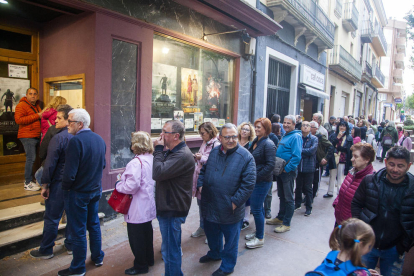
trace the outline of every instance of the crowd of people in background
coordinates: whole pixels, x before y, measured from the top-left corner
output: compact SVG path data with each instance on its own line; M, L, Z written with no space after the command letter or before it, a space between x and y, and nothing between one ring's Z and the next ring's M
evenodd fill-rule
M252 123L244 122L237 126L228 122L218 129L210 122L204 122L197 130L203 142L197 152L192 152L185 142L185 127L179 120L172 120L165 123L159 138L152 140L150 134L143 131L133 132L131 136L131 150L134 155L122 174L118 175L115 188L120 193L132 195L132 201L125 219L131 251L135 258L132 267L125 270L126 275L146 274L154 263L154 253L152 220L158 219L162 239L161 252L165 267L165 275L182 275L181 227L186 221L193 198L197 198L199 225L190 236L194 238L205 236L209 251L199 259L199 263L222 262L212 276L232 274L237 262L239 238L242 231L250 227L250 214L253 215L255 229L244 234L246 248L255 249L265 246L265 224L274 225L274 232L281 234L291 230L294 213L299 214L304 203L304 216L310 217L313 211L313 203L318 194L321 177L329 176L329 188L323 199L333 198L335 225L329 243L332 250L320 266L306 275L343 269L349 275L380 275L374 270L379 259L381 275L400 275L405 254L414 244L414 177L409 173L412 142L408 131L396 126L394 122L383 121L380 125L369 116L335 118L331 116L325 124L321 113L314 113L310 122L298 115L288 115L283 118L275 113L269 118L259 118ZM42 241L39 249L29 252L33 258L52 259L54 242L57 236L58 225L64 211L67 215L66 250L74 256L69 268L59 271L58 275L85 275L86 229L89 234L91 258L96 266L102 266L104 257L98 214L99 201L102 194L101 178L105 163L106 146L104 140L89 129L90 117L87 110L71 108L63 97L55 97L45 109L40 109L37 90L30 87L16 108L16 121L19 125L19 136L25 148L27 159L26 163L24 189L31 191L41 190L46 206ZM33 180L32 171L36 147L40 142L42 165ZM272 218L271 210L273 182L276 182L279 205L278 214ZM376 172L372 164L376 157L386 167Z

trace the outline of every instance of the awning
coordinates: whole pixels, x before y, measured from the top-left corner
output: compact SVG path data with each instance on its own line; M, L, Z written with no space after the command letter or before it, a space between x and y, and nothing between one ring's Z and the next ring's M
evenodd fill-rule
M310 87L306 85L300 84L301 88L305 89L307 94L311 95L325 99L330 99L330 96L323 91Z
M283 27L266 14L242 0L200 0L196 1L180 0L173 0L176 2L184 6L186 6L200 13L234 29L246 29L247 33L252 37L274 35L279 30L283 28Z

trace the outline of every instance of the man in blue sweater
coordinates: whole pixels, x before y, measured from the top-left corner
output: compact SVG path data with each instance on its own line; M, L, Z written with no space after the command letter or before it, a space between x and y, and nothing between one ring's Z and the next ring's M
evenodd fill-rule
M277 233L282 233L290 230L290 224L294 211L294 183L297 173L297 168L301 160L302 146L303 143L302 138L302 132L299 130L295 130L296 120L295 115L287 115L284 119L283 127L286 132L279 144L276 154L276 157L284 159L287 163L284 169L284 172L277 177L277 181L278 195L280 199L280 206L278 215L275 218L267 220L266 223L272 225L280 225L273 230Z
M102 173L105 166L105 160L106 146L103 139L89 129L90 121L90 117L87 111L83 109L75 109L69 112L68 129L69 133L75 135L69 142L66 152L66 159L63 177L62 188L64 192L65 204L69 229L72 234L72 239L73 259L69 268L58 272L59 276L76 275L85 275L85 263L87 250L86 229L89 233L89 240L90 244L91 258L94 263L98 267L103 265L104 252L102 250L101 232L98 214L99 201L102 193Z
M48 259L53 258L53 246L58 233L58 226L64 210L64 197L62 189L62 179L63 169L65 165L65 152L69 142L73 135L68 132L68 114L73 108L68 105L61 105L57 107L56 126L55 124L56 132L52 138L48 142L47 155L43 167L43 173L39 181L42 185L41 195L45 200L45 206L44 221L43 236L39 250L31 250L30 255L35 258ZM69 252L72 250L70 240L70 231L66 230L66 236L65 245Z

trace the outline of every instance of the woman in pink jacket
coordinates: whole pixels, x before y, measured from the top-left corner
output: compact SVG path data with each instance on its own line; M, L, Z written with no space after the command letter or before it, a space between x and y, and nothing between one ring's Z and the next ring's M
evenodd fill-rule
M132 133L131 144L131 149L136 156L128 163L124 172L116 184L116 190L121 193L133 195L131 204L128 213L124 218L127 223L127 229L130 246L135 258L133 267L125 270L125 274L130 275L143 274L149 272L149 266L154 265L153 235L152 220L156 218L156 211L154 193L155 182L152 178L153 158L153 145L149 134L142 131Z
M60 105L66 104L67 100L64 98L60 96L55 96L43 110L42 116L41 119L41 131L42 135L41 140L42 141L46 133L50 126L55 125L55 122L57 114L57 107Z
M197 197L197 203L199 207L200 205L201 195L197 189L197 182L200 171L202 167L207 161L210 153L212 149L220 144L220 143L217 137L218 131L216 127L210 122L205 122L199 126L199 133L203 141L198 153L194 154L195 162L196 162L196 166L193 177L193 197ZM199 210L200 220L200 225L198 229L191 234L191 237L199 237L205 235L204 230L203 220L201 216L201 210Z
M404 135L399 139L398 144L399 146L403 146L403 147L407 148L408 151L411 151L412 149L412 140L408 131L404 130Z
M335 226L340 224L347 219L352 217L351 212L351 203L355 193L360 183L365 176L374 173L374 169L372 163L375 158L375 152L373 148L370 144L366 143L358 143L351 146L352 156L352 160L351 158L353 168L349 172L341 186L339 193L337 197L333 202L333 206L335 209L335 214L336 222Z

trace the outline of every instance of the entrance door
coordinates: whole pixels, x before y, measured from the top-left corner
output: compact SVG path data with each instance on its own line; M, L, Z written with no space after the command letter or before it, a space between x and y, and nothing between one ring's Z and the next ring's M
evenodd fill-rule
M344 117L345 116L346 100L346 96L342 95L341 98L340 113L340 117Z

